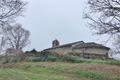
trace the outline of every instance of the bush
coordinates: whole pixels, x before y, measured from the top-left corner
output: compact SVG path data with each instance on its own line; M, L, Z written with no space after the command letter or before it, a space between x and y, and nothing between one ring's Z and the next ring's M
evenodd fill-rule
M49 56L45 57L43 56L39 56L41 57L30 57L26 58L26 61L36 62L45 61L52 61L53 62L57 60L57 57L53 56Z
M4 64L9 63L9 60L8 60L4 58L4 59L1 60L1 64Z
M85 61L81 58L77 56L69 55L64 55L62 59L64 61L77 63L83 62Z
M50 61L54 62L57 61L58 58L54 56L48 56L46 59L46 61Z
M27 60L25 61L35 62L39 62L44 60L40 57L29 57L25 59Z
M107 64L114 65L120 65L120 61L112 60L111 60L107 62Z
M20 55L16 56L11 56L7 58L9 64L10 63L15 63L19 62L24 61L24 57L22 56L18 56Z
M17 56L4 56L0 59L0 63L4 64L9 63L14 63L19 62L24 60L24 57L19 55L15 55Z

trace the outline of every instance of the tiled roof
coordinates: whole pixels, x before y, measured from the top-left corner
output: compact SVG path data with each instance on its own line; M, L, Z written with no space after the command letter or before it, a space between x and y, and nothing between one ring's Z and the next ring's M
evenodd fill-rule
M67 44L61 45L57 47L45 49L45 50L49 50L59 48L71 48L75 49L86 48L101 48L109 50L111 48L101 45L103 44L99 44L92 42L86 43L82 41L78 41L76 42L75 42Z
M86 43L79 45L75 46L74 49L87 48L101 48L109 50L111 48L101 45L103 44L99 44L92 42L88 42L90 43Z

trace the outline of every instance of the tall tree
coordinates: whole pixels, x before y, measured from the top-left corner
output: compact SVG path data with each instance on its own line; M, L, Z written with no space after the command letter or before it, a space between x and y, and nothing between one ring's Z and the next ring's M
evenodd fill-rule
M10 26L10 23L15 22L15 21L17 17L22 15L22 13L24 10L26 4L27 3L21 0L0 0L0 53L2 51L5 46L5 43L6 39L4 35L5 34L5 30Z
M119 52L120 54L120 35L116 35L114 38L113 46L114 44L113 52L118 54Z
M92 22L90 24L93 30L98 34L102 34L115 35L120 33L120 0L88 0L88 3L89 9L86 15L86 18L90 19Z
M27 30L23 28L22 27L20 24L16 24L16 25L8 27L5 33L6 46L9 48L11 48L17 50L21 50L29 44L29 40L30 32Z

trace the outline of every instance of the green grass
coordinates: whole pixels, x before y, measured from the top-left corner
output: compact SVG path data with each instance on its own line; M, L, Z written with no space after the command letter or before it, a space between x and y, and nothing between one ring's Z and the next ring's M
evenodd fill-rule
M80 76L81 77L85 77L90 79L91 80L120 80L120 77L119 77L115 75L103 73L101 73L90 71L79 70L75 72L77 73L76 74ZM112 76L112 77L111 78L111 76Z
M120 67L115 65L102 65L106 67L111 67L110 70L114 68L114 70L118 71L118 74L113 74L116 73L116 72L103 71L99 70L100 68L102 67L98 67L101 65L95 64L94 65L92 64L88 64L72 63L56 62L35 62L37 63L29 62L20 62L22 63L10 64L5 64L1 66L0 71L0 80L120 80ZM99 68L98 69L98 70L96 69L94 71L94 68L93 69L89 69L91 65L96 68ZM86 67L86 69L83 68Z

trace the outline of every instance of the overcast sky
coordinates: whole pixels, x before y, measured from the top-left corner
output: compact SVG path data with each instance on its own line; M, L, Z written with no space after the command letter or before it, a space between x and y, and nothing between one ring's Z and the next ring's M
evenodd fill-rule
M86 5L87 5L86 0L27 0L28 4L24 13L24 17L21 18L17 21L20 22L23 26L23 27L29 30L30 30L31 34L30 41L31 39L31 44L25 49L30 50L34 48L40 51L41 50L51 47L52 39L53 41L56 37L60 42L60 44L64 44L77 41L94 42L102 43L102 42L104 39L98 36L94 36L92 35L92 31L89 29L85 19L84 20L83 15Z

